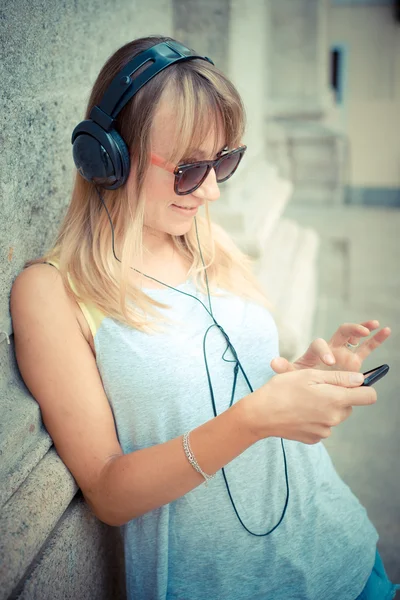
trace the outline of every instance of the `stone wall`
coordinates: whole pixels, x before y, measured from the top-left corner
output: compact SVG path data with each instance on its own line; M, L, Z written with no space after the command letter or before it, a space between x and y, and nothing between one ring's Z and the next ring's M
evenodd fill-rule
M71 475L60 460L42 423L39 408L22 381L15 361L9 311L9 295L12 282L27 259L40 255L51 243L70 198L74 169L70 139L73 128L83 117L91 86L107 58L118 48L136 37L152 34L172 35L172 8L169 0L148 0L145 4L135 0L79 0L60 2L41 0L4 0L0 6L1 84L0 170L3 175L0 190L0 331L0 387L0 598L51 600L124 598L123 555L118 529L106 526L95 518L83 500Z

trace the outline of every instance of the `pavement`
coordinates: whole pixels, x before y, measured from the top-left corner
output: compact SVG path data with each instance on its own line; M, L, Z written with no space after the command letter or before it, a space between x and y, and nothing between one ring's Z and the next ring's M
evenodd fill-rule
M362 373L385 363L391 368L386 376L374 385L378 398L374 405L353 407L353 412L348 419L332 429L332 434L324 443L339 474L365 508L379 535L378 548L388 575L392 582L400 584L400 208L343 205L334 207L300 206L289 204L283 215L317 231L322 238L318 263L318 301L312 340L320 336L328 341L342 323L359 323L376 318L381 326L367 338L388 325L392 332L389 338L366 358L361 369Z

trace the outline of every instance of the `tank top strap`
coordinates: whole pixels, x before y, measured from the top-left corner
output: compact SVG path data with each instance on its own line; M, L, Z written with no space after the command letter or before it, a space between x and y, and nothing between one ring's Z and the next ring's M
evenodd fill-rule
M77 302L87 321L94 340L94 338L98 329L99 329L101 323L105 316L96 306L89 302L85 303L78 301ZM55 259L49 261L44 261L45 264L50 264L59 270L59 262ZM70 286L74 293L78 293L72 279L68 273L67 275Z

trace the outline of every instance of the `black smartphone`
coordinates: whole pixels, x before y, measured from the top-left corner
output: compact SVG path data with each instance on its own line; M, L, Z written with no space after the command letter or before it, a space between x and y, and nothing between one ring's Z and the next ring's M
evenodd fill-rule
M362 374L365 376L364 382L360 385L365 386L369 386L375 383L384 376L386 375L389 370L389 366L386 363Z

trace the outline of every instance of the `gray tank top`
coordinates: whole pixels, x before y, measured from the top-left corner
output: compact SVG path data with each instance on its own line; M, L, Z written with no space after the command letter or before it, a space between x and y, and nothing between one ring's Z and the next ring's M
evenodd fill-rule
M354 600L364 588L374 564L378 534L365 509L337 473L323 443L309 445L284 439L290 490L289 501L284 519L270 535L255 538L242 527L231 504L221 470L206 486L202 484L184 496L125 524L121 529L124 540L127 593L128 600ZM210 420L213 414L203 352L204 333L214 323L202 304L179 291L195 295L208 307L207 296L199 292L190 280L175 289L145 289L149 295L172 306L164 311L177 321L161 334L147 335L104 315L89 304L80 304L94 336L97 366L114 415L119 440L124 453L163 443ZM256 443L227 465L225 471L235 505L246 527L256 533L265 533L275 526L281 516L286 498L286 486L281 438L267 438ZM267 309L229 293L221 297L210 296L214 317L227 333L253 389L259 388L275 375L268 363L280 354L277 325ZM206 353L218 414L229 407L233 381L233 357L221 332L214 326L206 337ZM251 392L239 369L234 402Z

